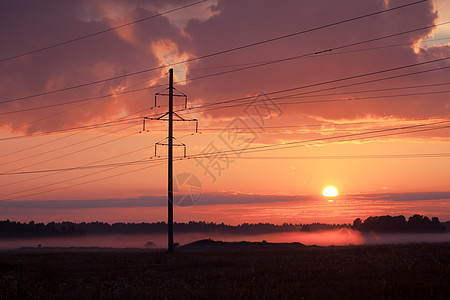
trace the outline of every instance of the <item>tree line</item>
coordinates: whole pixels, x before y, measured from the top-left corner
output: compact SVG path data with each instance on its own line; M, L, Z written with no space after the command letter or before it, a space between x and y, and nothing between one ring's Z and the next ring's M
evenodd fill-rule
M363 221L359 218L355 219L352 226L352 229L364 232L376 232L393 233L397 232L426 233L441 233L446 232L446 227L450 222L445 222L448 224L442 224L437 217L433 217L430 219L426 216L415 214L407 220L403 215L397 216L389 216L391 215L381 216L369 217Z
M222 223L207 222L201 221L198 222L192 221L185 223L174 222L174 229L175 233L208 233L239 234L247 235L264 234L287 232L314 232L344 228L349 228L363 232L422 232L426 233L437 232L445 232L450 222L441 223L438 218L434 217L430 220L428 217L416 214L410 217L407 222L405 216L383 216L369 217L363 221L358 217L352 224L325 224L321 223L303 224L298 224L286 223L279 225L268 223L254 223L256 224L245 223L237 225L229 225ZM26 238L39 237L61 237L93 235L123 234L127 235L140 234L165 233L167 230L167 223L163 222L145 223L115 223L111 224L103 222L78 223L68 222L35 223L34 221L27 222L17 222L8 220L0 221L0 239Z
M0 239L42 237L58 237L94 235L123 234L127 235L140 234L167 233L167 222L142 223L115 223L111 224L103 222L78 223L68 222L60 222L62 223L51 222L47 224L31 222L18 222L8 220L4 221L0 221ZM201 221L197 222L191 221L187 223L174 222L174 233L211 233L236 234L248 235L278 233L281 232L293 232L331 230L345 227L349 228L351 224L326 224L316 223L307 225L286 223L279 225L268 223L257 223L255 224L245 223L237 225L229 225L222 223L207 222Z

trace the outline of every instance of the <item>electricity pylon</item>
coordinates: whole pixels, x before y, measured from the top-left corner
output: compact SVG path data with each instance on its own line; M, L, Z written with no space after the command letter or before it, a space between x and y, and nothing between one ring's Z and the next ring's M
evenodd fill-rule
M169 87L163 91L155 94L155 108L157 105L157 96L168 96L169 100L169 111L158 117L143 117L143 131L145 131L145 120L159 120L168 121L168 137L167 137L161 141L155 143L155 157L157 154L157 146L159 145L168 146L168 252L174 252L173 227L173 146L182 146L184 149L184 157L186 157L186 145L176 140L173 136L173 121L179 121L196 122L196 134L198 131L198 119L186 119L182 117L177 113L173 111L173 97L184 97L184 108L187 108L187 95L182 93L178 94L174 94L175 89L173 83L173 69L169 69ZM174 140L178 142L174 144Z

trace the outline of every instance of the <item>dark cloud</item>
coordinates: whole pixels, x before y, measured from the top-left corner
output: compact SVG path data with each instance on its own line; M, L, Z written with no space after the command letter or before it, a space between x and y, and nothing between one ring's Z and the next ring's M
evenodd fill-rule
M7 208L24 208L28 209L32 208L43 209L84 209L107 208L119 208L142 207L163 207L167 206L167 196L142 196L144 197L121 199L84 200L33 200L11 201L0 201L0 207ZM275 196L253 195L235 194L237 195L223 194L204 194L201 198L195 205L241 204L252 203L266 203L286 201L307 201L313 198L309 196Z
M2 63L0 69L0 100L6 100L107 78L161 65L164 54L157 51L163 44L176 54L165 61L203 55L323 25L384 9L387 5L384 0L361 1L355 0L285 1L281 4L272 0L250 1L219 1L217 5L212 1L198 8L156 18L116 31ZM443 46L414 51L412 45L342 54L329 53L310 58L299 59L254 69L194 81L180 88L195 102L212 102L310 84L449 56L450 46ZM16 1L2 3L0 9L0 59L122 24L188 3L184 1L155 2L115 0L106 2L76 1ZM258 46L194 62L188 64L187 79L231 69L219 67L265 61L313 52L433 24L437 17L430 0L421 4L395 11ZM423 118L447 116L449 112L448 93L430 96L414 96L395 99L291 106L285 109L285 117L303 115L309 118L336 120L342 119L387 118ZM130 113L149 107L154 90L95 101L77 109L72 109L42 121L28 123L74 106L41 110L1 116L0 127L14 131L37 132L110 119L126 111ZM120 79L89 87L1 105L0 113L107 94L132 86L142 87L149 83L165 83L166 79L159 70L133 77ZM441 82L450 77L450 70L440 71L362 86L371 89ZM432 30L425 30L347 50L396 44L414 43L428 36ZM206 112L215 119L236 115L236 110ZM405 1L389 1L389 7L403 5ZM364 95L345 90L350 98ZM430 67L448 66L445 62L431 64ZM388 74L395 75L407 72L397 71ZM379 78L385 75L378 75L366 79ZM425 70L427 66L410 70Z
M151 43L168 37L178 44L181 38L180 31L164 17L157 17L135 26L131 26L41 52L2 63L0 70L1 101L45 92L108 78L159 65L159 61L152 51ZM97 7L94 3L72 1L69 6L61 2L56 5L51 1L23 2L5 4L2 9L1 44L0 54L2 58L36 49L95 32L103 30L134 20L154 15L159 11L134 7L116 19L112 19L106 14L108 8ZM127 108L126 97L96 101L78 110L71 110L41 122L26 124L35 119L62 110L58 108L2 116L2 124L12 129L31 132L42 130L48 130L113 117ZM93 86L1 105L0 112L5 112L58 103L119 92L125 87L150 79L159 73L154 72L142 77L133 77L115 80ZM143 109L142 103L129 104L131 110L136 105ZM90 9L88 15L86 7Z
M136 198L114 199L90 200L32 200L10 201L0 201L0 208L46 209L86 209L109 208L157 207L163 207L167 206L167 196L143 196ZM322 201L322 198L316 195L285 196L279 195L222 194L219 193L210 193L202 195L199 201L194 205L199 206L205 206L225 204L255 204L259 203L294 202L309 204L313 202ZM369 194L361 194L345 196L343 198L350 198L354 200L381 200L405 202L428 200L450 200L450 192L412 192L410 193L391 193Z
M401 201L409 201L432 200L450 200L450 192L411 192L409 193L391 193L369 194L365 194L357 195L356 198L367 200L378 200Z
M267 39L285 34L308 29L376 11L386 8L384 1L320 1L308 2L288 1L281 4L271 1L259 1L257 8L252 1L222 1L219 5L222 9L221 14L203 23L191 22L186 30L198 44L198 53L211 52ZM268 92L361 74L448 56L450 47L442 47L438 50L422 51L416 54L411 45L357 53L341 54L328 53L316 57L299 59L202 81L192 83L192 93L207 100L238 97L263 91ZM209 59L196 63L192 69L255 62L310 53L421 27L432 25L437 17L430 2L313 32L252 48L232 54ZM369 115L381 117L393 116L410 118L420 116L432 116L448 114L448 94L431 97L413 97L392 100L313 104L289 107L289 113L299 113L317 117L332 119L354 119L363 118ZM415 85L442 80L450 75L448 70L428 74L423 76L412 76L401 79L381 82L361 87L382 88L394 86ZM368 44L362 48L416 42L428 35L431 30L425 30L374 43ZM405 1L389 1L389 7L401 5ZM357 97L361 95L349 92L345 97ZM445 61L429 67L447 66ZM388 75L398 75L407 71L390 72ZM221 111L209 113L215 116L225 114ZM376 79L387 75L366 77L365 79ZM361 49L360 46L346 49L351 50ZM300 91L310 91L318 88L312 88ZM199 73L193 70L191 76ZM411 70L424 70L425 67ZM322 86L329 87L340 84ZM230 111L230 116L236 112Z
M26 200L20 201L4 201L0 202L0 207L35 209L84 209L107 208L114 207L114 208L137 207L155 207L167 205L167 197L150 196L152 197L148 197L125 199L115 199L93 200L56 200L30 201Z

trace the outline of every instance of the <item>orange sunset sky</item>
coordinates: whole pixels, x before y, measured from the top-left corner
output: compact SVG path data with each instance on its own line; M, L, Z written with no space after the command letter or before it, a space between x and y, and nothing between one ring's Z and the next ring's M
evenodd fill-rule
M174 209L174 221L209 221L236 224L247 222L298 223L351 223L355 218L389 214L410 216L415 213L439 217L442 222L450 220L450 6L446 0L420 1L408 0L282 1L256 0L234 1L209 0L201 1L49 1L2 1L0 10L0 219L44 222L59 221L155 222L167 220L167 147L154 144L167 138L167 121L147 120L143 129L143 117L156 118L168 111L167 97L158 95L155 107L155 92L167 93L169 68L174 70L176 94L187 94L188 108L184 108L184 97L175 97L175 111L184 119L198 119L198 133L195 122L175 122L175 143L186 144L186 158L181 146L175 148L174 174L178 176L176 196L186 202ZM322 190L330 185L339 189L339 195L330 199L322 195Z

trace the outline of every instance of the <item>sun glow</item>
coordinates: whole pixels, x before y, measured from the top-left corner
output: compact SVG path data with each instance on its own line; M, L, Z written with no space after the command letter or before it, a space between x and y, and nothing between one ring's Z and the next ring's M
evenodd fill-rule
M324 188L323 193L322 191L323 196L328 197L333 197L338 196L338 191L335 187L331 186L328 186Z

